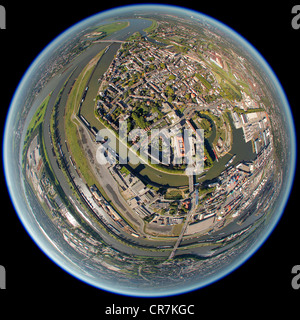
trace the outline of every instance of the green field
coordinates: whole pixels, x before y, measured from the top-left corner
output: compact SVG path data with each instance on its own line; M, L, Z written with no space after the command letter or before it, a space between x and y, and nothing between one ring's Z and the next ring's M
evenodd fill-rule
M213 87L212 86L202 75L198 74L195 75L207 89L208 90L209 90Z
M79 110L79 106L83 91L86 86L88 80L104 50L102 50L96 57L91 60L78 77L70 93L66 104L65 115L65 132L71 154L82 176L86 182L90 186L95 184L102 194L107 201L109 201L108 197L99 183L95 177L89 163L87 159L83 154L83 148L81 143L81 139L79 131L80 125L77 116Z
M37 133L40 126L42 125L47 107L51 94L49 94L43 101L36 111L31 120L27 129L26 135L24 141L22 160L23 167L24 169L25 161L25 155L28 149L29 144L32 139L34 133Z
M78 127L79 125L76 116L78 112L81 97L87 82L94 68L97 61L95 58L95 63L90 62L84 69L78 77L71 91L66 104L65 115L65 132L69 147L73 158L78 165L78 168L84 177L89 186L95 183L95 179L92 173L86 158L82 156L83 151L80 145L81 140L79 136Z
M47 107L51 94L46 97L36 111L30 122L27 130L26 135L24 142L24 146L26 145L30 138L32 133L34 132L43 121Z
M178 200L183 199L184 195L182 190L174 189L170 189L172 188L168 189L164 197L165 199L172 200Z
M158 26L158 24L156 20L151 19L147 19L147 20L151 20L152 21L152 25L147 28L144 29L145 32L150 33L154 31Z
M103 32L107 34L105 35L108 35L117 31L124 29L124 28L129 26L129 22L123 21L119 22L115 22L113 23L100 26L95 29L94 32Z

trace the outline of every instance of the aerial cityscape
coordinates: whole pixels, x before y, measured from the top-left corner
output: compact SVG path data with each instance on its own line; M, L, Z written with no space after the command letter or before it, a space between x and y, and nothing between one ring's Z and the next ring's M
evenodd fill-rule
M224 30L206 20L185 14L145 11L139 9L135 12L126 11L119 17L85 27L73 34L53 51L36 73L15 124L14 146L21 149L19 158L26 197L38 227L58 251L75 265L75 269L101 288L123 293L147 295L170 292L191 286L194 282L203 283L237 262L243 254L251 249L271 220L286 179L285 161L289 152L282 142L288 139L285 130L277 130L287 125L282 116L280 103L265 72L242 44Z

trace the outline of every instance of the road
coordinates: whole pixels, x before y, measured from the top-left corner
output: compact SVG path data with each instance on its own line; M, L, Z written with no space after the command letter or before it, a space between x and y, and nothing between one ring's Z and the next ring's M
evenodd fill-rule
M191 118L193 113L196 111L207 110L211 110L216 108L223 103L224 103L228 100L224 99L220 99L220 100L215 101L209 104L201 105L194 105L189 108L186 108L184 111L184 118Z
M116 43L123 43L126 41L116 40L99 40L94 42L95 43L113 43L111 42Z
M83 69L93 57L107 46L107 43L101 43L93 46L88 49L78 57L71 63L64 68L65 72L63 72L50 81L48 85L43 89L38 98L42 99L52 92L47 108L43 125L43 131L45 147L54 173L67 197L74 200L74 192L67 181L65 176L58 166L56 159L53 155L52 150L52 143L50 133L50 121L53 108L60 92L67 79L68 81L62 94L58 110L58 127L62 128L64 122L63 120L65 103L66 103L69 91L74 81L79 75ZM94 225L93 228L96 228L101 237L111 246L120 251L125 253L146 256L168 256L168 251L145 251L141 248L128 246L112 237L104 230ZM166 241L156 241L139 238L139 239L134 238L126 234L126 238L133 243L133 242L140 246L151 248L155 248L166 244ZM60 130L59 135L61 143L61 147L71 174L74 177L78 176L72 164L69 159L69 152L65 142L65 135L64 130ZM76 204L81 212L86 212L85 211L77 201Z
M185 222L180 234L170 255L169 258L170 261L175 255L177 249L181 242L187 227L189 223L191 218L195 212L196 208L196 203L197 201L195 192L194 191L191 195L192 199L191 204L191 208L188 214L187 214Z
M49 101L45 117L43 129L45 146L49 159L51 165L56 177L58 180L65 194L74 201L81 212L85 212L86 211L79 203L74 196L74 192L66 180L66 178L58 166L56 160L52 154L52 144L49 129L51 113L60 90L69 74L65 74L67 75L61 79L57 87L53 92ZM118 241L99 226L98 226L90 220L89 221L93 227L107 243L109 245L116 249L129 254L133 254L151 256L165 256L168 254L164 252L156 252L145 251L136 247L132 247L128 246L123 243ZM158 244L142 239L136 239L124 233L128 241L137 245L141 245L147 248L154 248L158 245L164 244L164 242L159 242ZM68 166L72 176L76 178L77 173L69 161L68 151L64 142L60 145L65 155L65 158L68 163ZM62 101L66 98L63 96L67 94L69 87L73 81L73 77L79 72L79 68L75 70L77 71L72 74L64 91L61 100ZM60 131L60 137L61 141L64 141L64 133ZM87 215L83 215L84 220L88 221ZM61 103L59 107L64 107ZM59 120L63 120L62 116Z
M91 167L98 181L102 182L101 184L104 190L108 197L114 201L114 204L121 213L129 220L135 225L139 228L139 233L144 234L143 228L144 224L141 218L134 213L131 208L121 195L120 192L119 185L113 177L108 168L109 164L105 165L100 165L95 161L97 150L99 146L95 144L94 140L91 139L91 135L85 127L84 128L81 134L84 135L84 140L86 140L86 143L84 143L84 147L87 154L94 158L90 159L91 164L94 163Z
M83 69L93 57L107 46L107 42L95 44L77 57L46 85L37 98L35 104L39 101L43 101L45 97L52 92L45 115L43 127L43 132L45 145L49 160L55 175L68 198L74 199L74 192L67 181L65 176L57 165L56 158L53 157L52 150L52 143L50 133L50 124L51 114L56 101L61 89L69 77L69 79L63 92L61 98L58 111L59 133L61 143L61 147L71 174L74 177L79 178L77 173L69 159L69 152L65 140L64 123L63 119L64 115L64 108L68 97L68 93L72 85ZM146 251L141 248L129 246L117 240L99 226L93 225L93 227L106 242L109 245L117 250L129 254L145 256L161 256L173 258L178 247L182 241L186 243L193 242L192 238L187 239L183 239L184 233L195 210L195 196L193 195L192 207L186 219L185 223L170 255L168 251ZM156 248L160 246L166 245L167 241L156 241L142 238L136 239L124 233L124 237L133 243L147 248ZM130 26L117 33L120 40L124 40L143 26L144 27L139 19L138 26L134 26L132 22ZM86 212L77 201L76 205L82 212ZM203 251L203 248L199 248L198 251ZM110 37L116 37L117 35L115 34ZM171 239L169 243L175 242Z

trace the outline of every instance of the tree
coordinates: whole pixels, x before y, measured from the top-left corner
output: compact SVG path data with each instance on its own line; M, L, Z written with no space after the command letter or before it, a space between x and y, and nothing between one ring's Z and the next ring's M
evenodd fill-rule
M147 126L147 124L142 116L140 116L135 112L133 112L132 115L132 117L135 122L137 126L143 129L145 129Z
M127 133L129 133L132 129L132 122L130 121L126 121L127 123Z
M174 95L174 91L171 86L167 85L169 86L166 86L165 91L167 96L173 96Z

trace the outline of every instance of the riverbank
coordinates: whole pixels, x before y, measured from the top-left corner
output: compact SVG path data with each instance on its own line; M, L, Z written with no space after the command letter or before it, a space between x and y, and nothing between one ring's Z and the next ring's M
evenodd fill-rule
M225 170L225 166L231 158L235 155L236 156L230 165L234 166L240 162L245 161L251 161L256 158L256 154L253 152L252 143L251 141L247 143L245 142L242 128L236 129L234 125L230 113L227 118L228 118L229 124L231 128L232 134L232 147L230 151L226 155L219 159L219 162L215 161L212 168L211 168L206 172L205 176L197 176L199 182L202 182L206 180L212 180L216 178Z
M95 117L95 97L97 96L99 87L99 80L109 67L120 47L120 44L113 43L108 48L106 52L101 56L101 63L98 63L91 77L82 87L82 93L85 87L88 87L88 91L80 109L81 114L89 123L92 128L97 132L102 129L110 129L99 117ZM126 145L129 159L137 156L140 160L138 165L129 163L131 170L136 172L139 176L148 182L158 185L174 187L182 187L188 185L188 178L183 171L171 172L171 170L167 168L166 169L153 166L147 163L147 160L141 158ZM118 147L119 141L117 135L117 145ZM121 140L121 143L125 144Z

